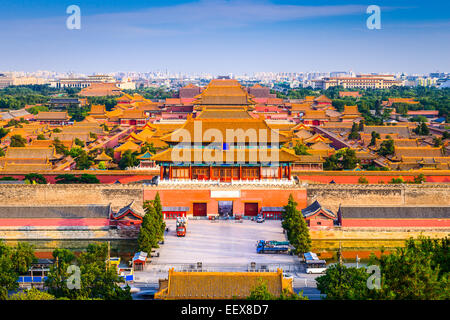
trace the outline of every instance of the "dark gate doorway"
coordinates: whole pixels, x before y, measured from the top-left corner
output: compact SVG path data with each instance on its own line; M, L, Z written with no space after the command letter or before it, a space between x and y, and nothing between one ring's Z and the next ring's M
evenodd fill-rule
M218 212L220 216L225 216L223 217L232 216L233 214L233 201L218 201Z
M258 214L258 203L245 203L244 210L244 215L247 216L257 216Z
M169 168L167 167L163 167L163 176L160 178L166 180L170 178L169 175Z
M193 216L207 216L207 204L205 203L194 203L193 206Z

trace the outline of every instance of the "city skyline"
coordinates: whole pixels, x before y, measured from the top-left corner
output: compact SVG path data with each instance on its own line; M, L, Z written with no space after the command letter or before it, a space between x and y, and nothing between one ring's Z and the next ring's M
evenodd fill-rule
M375 3L336 1L330 4L325 1L256 1L174 1L159 3L152 1L111 1L106 3L95 1L77 1L81 11L81 30L66 29L67 7L73 4L69 1L25 1L8 4L0 15L0 35L7 50L0 52L0 70L33 72L39 70L82 73L141 72L168 70L174 73L247 74L258 72L312 72L353 71L357 73L383 72L417 74L440 71L445 72L450 69L450 62L446 55L450 48L448 4L431 0L425 5L418 1L379 1ZM381 30L370 30L366 27L367 7L372 4L381 6Z

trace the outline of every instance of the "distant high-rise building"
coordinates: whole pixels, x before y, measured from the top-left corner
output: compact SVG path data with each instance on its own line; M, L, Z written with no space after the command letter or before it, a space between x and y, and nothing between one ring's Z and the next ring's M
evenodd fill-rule
M7 88L5 87L12 86L13 84L13 80L12 76L11 76L7 74L0 73L0 89Z
M63 78L50 82L51 87L62 88L84 88L89 86L93 83L114 83L118 81L114 77L107 75L94 75L92 76L76 78L75 77L67 78Z
M335 86L341 86L345 88L356 88L365 89L369 88L378 89L384 89L389 88L393 86L402 86L404 82L396 80L393 75L369 75L366 74L362 75L358 75L355 77L335 77L337 78L328 77L318 80L312 80L314 88L325 89Z

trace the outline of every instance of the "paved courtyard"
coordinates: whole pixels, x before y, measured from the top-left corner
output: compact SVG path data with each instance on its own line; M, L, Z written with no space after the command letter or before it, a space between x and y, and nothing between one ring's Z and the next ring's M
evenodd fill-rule
M154 258L149 266L157 264L162 265L167 264L194 263L201 262L205 265L247 265L251 262L255 262L258 264L289 264L298 263L298 258L287 254L256 254L256 244L257 240L276 240L285 241L285 236L281 227L280 221L275 220L262 223L258 223L246 220L239 224L233 220L226 220L214 222L203 220L188 220L186 237L177 237L175 231L175 221L170 220L166 222L170 232L166 233L164 245L159 249L160 257Z

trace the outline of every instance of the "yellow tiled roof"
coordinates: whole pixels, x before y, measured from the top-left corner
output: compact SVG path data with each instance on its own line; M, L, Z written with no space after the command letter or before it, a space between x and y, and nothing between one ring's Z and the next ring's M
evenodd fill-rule
M426 147L394 147L395 151L395 158L400 159L403 157L441 157L443 156L442 149L440 148Z
M152 160L162 162L180 162L187 163L199 161L206 163L210 162L213 163L251 163L272 162L293 162L299 160L299 156L296 155L285 149L246 149L221 150L201 148L195 149L176 149L170 148L162 152L155 154L152 158Z
M105 152L104 150L101 154L97 155L97 157L93 160L100 161L110 161L113 159L105 153Z
M222 135L223 142L233 143L233 141L227 141L227 132L232 133L233 131L237 133L240 128L245 133L254 135L257 141L253 141L248 136L244 136L245 141L260 142L270 142L271 138L276 136L276 132L268 126L265 120L261 119L193 119L190 116L181 128L165 136L161 137L162 140L169 142L179 142L179 135L188 132L190 136L191 142L201 142L205 143L214 142L215 136L207 137L204 132L215 130ZM278 138L280 143L288 141L289 138L279 133L278 134ZM201 128L201 133L195 134L194 133L195 128ZM202 141L195 141L198 137Z
M6 160L10 158L13 159L46 159L51 160L56 159L56 156L54 147L33 147L27 146L29 147L8 147L6 151L5 158Z
M303 119L326 119L328 118L325 111L323 110L308 110L305 112L305 116L304 114Z
M140 150L140 146L136 144L131 141L128 141L114 149L114 151L119 152L124 152L128 150L134 151L138 151Z
M162 281L162 285L159 292L155 293L155 299L229 299L238 298L242 299L248 297L253 289L262 281L266 282L269 292L276 296L280 296L284 289L292 293L293 289L292 279L284 279L281 268L276 272L175 272L172 268L169 272L167 281Z

